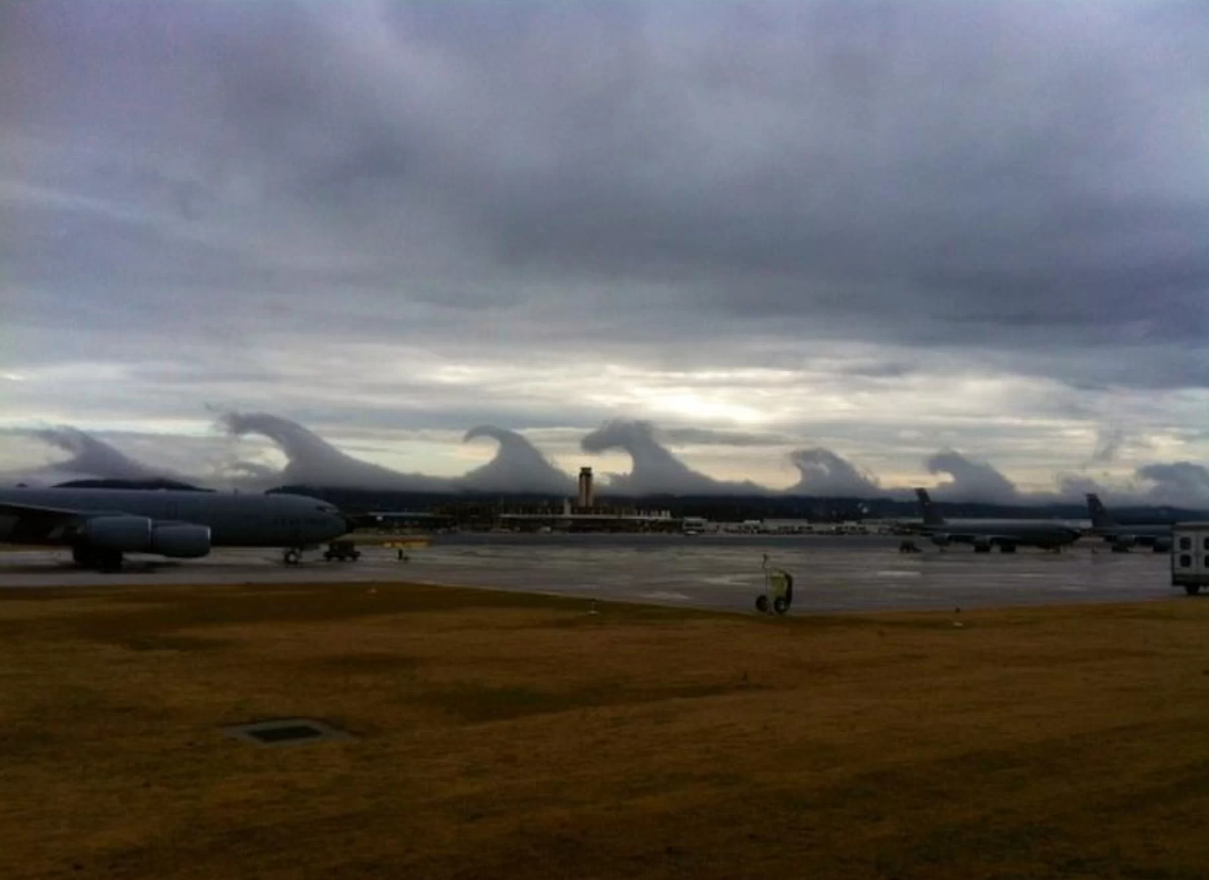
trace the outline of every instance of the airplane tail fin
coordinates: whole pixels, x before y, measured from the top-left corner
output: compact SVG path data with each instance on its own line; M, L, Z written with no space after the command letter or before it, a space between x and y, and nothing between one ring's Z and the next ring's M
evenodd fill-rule
M934 506L929 494L925 488L918 488L915 490L920 505L924 526L941 526L945 525L945 520L940 514Z
M1115 523L1104 504L1103 504L1096 493L1088 493L1086 497L1089 511L1094 528L1101 528L1113 526Z

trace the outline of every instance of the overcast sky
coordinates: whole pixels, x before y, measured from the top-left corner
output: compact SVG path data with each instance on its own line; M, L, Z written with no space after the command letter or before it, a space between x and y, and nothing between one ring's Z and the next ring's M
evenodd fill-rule
M265 411L298 421L359 458L410 473L458 475L491 459L492 442L461 443L465 431L484 424L520 431L564 468L628 469L624 454L583 452L579 439L613 418L652 420L684 462L716 479L790 487L800 476L786 456L794 449L833 450L885 484L935 483L926 460L945 449L988 461L1026 490L1053 488L1060 474L1126 481L1142 466L1209 460L1209 8L1204 2L670 2L244 3L8 2L0 4L0 429L70 424L187 471L183 449L207 463L264 449L214 429L217 410ZM41 444L0 437L6 456L46 457Z

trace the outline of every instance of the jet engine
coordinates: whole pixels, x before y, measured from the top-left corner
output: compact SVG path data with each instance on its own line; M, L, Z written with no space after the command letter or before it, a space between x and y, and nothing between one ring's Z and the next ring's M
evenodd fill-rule
M80 535L89 546L121 552L146 552L152 543L153 524L151 519L144 517L116 514L115 515L94 517L87 520L80 530Z
M185 523L171 523L157 524L145 517L116 514L90 518L82 526L79 533L82 543L89 547L118 552L151 553L180 558L194 558L207 555L211 547L210 529L204 526Z
M174 524L158 525L153 528L149 552L160 554L164 556L178 558L196 558L206 556L211 550L211 536L209 527L192 524Z

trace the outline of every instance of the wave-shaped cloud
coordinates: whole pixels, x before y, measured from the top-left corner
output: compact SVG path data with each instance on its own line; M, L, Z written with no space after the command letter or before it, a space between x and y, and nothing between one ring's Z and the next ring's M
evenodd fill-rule
M970 458L955 450L950 449L938 452L926 459L925 466L931 474L947 474L952 479L936 487L936 496L955 501L975 501L1010 504L1019 500L1020 494L1015 484L989 463Z
M632 464L630 474L609 474L609 488L619 493L633 495L666 494L678 495L723 494L766 494L772 490L749 481L739 482L720 481L694 470L675 457L657 438L653 423L643 420L614 419L582 438L581 447L585 452L600 453L612 449L622 449L630 456Z
M789 454L790 461L801 473L798 483L786 490L790 494L803 495L866 498L884 493L875 477L858 469L854 464L828 449L818 447L809 449L800 449Z
M474 469L457 479L457 484L466 489L489 491L504 491L568 495L574 491L574 482L571 477L557 468L526 438L517 432L490 425L481 425L468 430L462 442L469 442L481 438L495 439L498 444L497 454L491 462Z
M404 473L357 459L341 451L308 429L294 421L267 413L244 413L230 412L220 416L220 422L230 434L237 436L258 434L271 440L282 450L288 461L280 476L281 482L288 484L362 489L373 488L425 492L451 492L455 488L450 480L416 473Z
M282 483L419 492L493 491L569 497L574 491L574 478L560 470L520 432L481 424L465 432L463 443L485 438L497 441L499 448L493 460L453 479L397 471L351 457L297 422L272 414L228 412L219 421L231 436L258 434L272 440L288 458L284 470L250 461L229 461L207 476L185 477L174 471L145 464L89 433L69 425L7 432L36 439L70 454L67 459L27 470L0 474L0 482L51 483L87 477L130 480L180 479L201 484L213 481L258 490ZM631 455L631 473L609 475L608 489L615 494L636 496L663 494L686 495L785 494L821 497L910 498L909 487L890 486L833 450L822 447L797 449L788 458L801 474L797 483L781 491L752 483L719 481L686 465L663 445L662 436L718 440L708 429L674 429L663 435L650 421L616 419L583 436L580 447L591 454L619 448ZM1023 491L990 463L948 448L929 456L923 464L929 472L949 476L932 490L939 499L1003 504L1080 503L1086 492L1096 492L1118 506L1157 504L1196 509L1209 506L1209 468L1190 461L1150 463L1137 468L1131 480L1103 483L1084 471L1056 474L1054 491Z
M74 427L63 425L17 432L41 441L71 455L68 459L25 470L3 474L3 482L27 482L35 484L48 484L84 478L124 480L179 480L181 476L169 470L143 464L89 433Z
M1186 461L1152 464L1140 467L1136 472L1137 478L1151 484L1146 493L1147 500L1151 503L1188 507L1199 507L1209 505L1209 469L1202 465Z
M53 470L66 474L76 474L108 479L123 479L130 480L168 478L175 476L166 471L142 464L92 435L69 425L31 431L34 436L59 449L71 454L71 459L51 465Z

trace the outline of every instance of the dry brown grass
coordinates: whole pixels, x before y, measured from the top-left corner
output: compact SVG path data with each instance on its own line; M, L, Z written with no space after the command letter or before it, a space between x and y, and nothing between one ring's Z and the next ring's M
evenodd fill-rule
M941 613L765 620L610 605L589 617L582 602L496 592L348 583L334 586L136 587L102 591L2 591L0 597L0 878L708 877L911 878L1206 878L1209 867L1209 602L1192 600L1128 606L965 613L962 629ZM358 741L262 750L222 737L222 724L296 715L322 718L357 734Z

